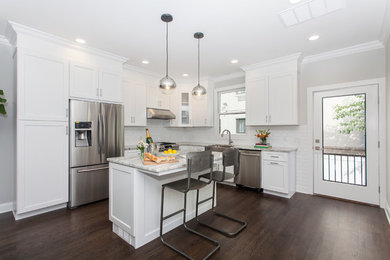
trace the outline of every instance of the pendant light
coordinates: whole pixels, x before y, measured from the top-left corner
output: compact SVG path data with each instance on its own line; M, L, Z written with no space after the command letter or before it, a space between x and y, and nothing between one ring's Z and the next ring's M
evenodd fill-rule
M202 96L206 94L206 88L201 85L200 84L200 38L201 40L204 36L205 35L201 32L198 32L194 34L194 38L198 40L198 84L192 90L192 95L195 96Z
M160 82L159 87L161 91L165 94L169 94L173 92L173 91L176 87L176 83L175 82L172 78L168 76L168 23L172 21L173 19L172 15L168 14L164 14L161 16L161 20L166 23L166 76L161 79Z

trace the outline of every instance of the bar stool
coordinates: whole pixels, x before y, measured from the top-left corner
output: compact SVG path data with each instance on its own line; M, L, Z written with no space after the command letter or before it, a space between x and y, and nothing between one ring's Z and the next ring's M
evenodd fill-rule
M161 206L160 229L160 238L163 244L167 246L175 251L180 254L189 259L194 259L188 255L167 242L163 238L163 221L173 216L183 212L183 226L189 231L203 238L208 240L217 246L203 259L207 259L213 254L220 248L219 242L190 228L186 224L186 207L187 193L192 190L198 190L202 188L211 183L211 178L208 182L200 181L199 179L191 178L193 174L208 170L211 177L213 176L213 156L210 151L206 151L202 152L192 152L187 154L187 167L188 177L180 180L168 183L162 185ZM164 194L165 188L168 188L180 192L184 194L184 207L177 211L166 216L163 216L164 202Z
M208 179L213 181L213 192L212 197L207 198L199 202L199 190L197 190L196 205L196 220L201 224L221 233L227 236L232 237L236 235L244 229L247 225L247 223L243 221L234 218L218 212L214 209L215 191L215 187L217 182L222 182L227 179L233 178L239 174L239 149L230 148L223 151L223 171L214 171L213 174L207 173L199 176L198 179L203 178ZM215 227L199 219L198 214L198 206L203 203L212 199L212 210L215 215L220 216L224 218L241 224L240 228L233 232L227 232L221 229ZM227 173L225 168L229 166L234 166L234 174Z

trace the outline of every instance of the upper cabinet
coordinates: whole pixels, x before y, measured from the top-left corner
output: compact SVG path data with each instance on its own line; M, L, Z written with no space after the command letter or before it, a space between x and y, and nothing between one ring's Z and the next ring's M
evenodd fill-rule
M122 85L123 89L124 118L124 126L147 126L146 111L146 96L147 88L150 76L130 69L125 67L123 71L123 81Z
M168 95L161 92L159 88L159 84L158 80L152 80L148 82L150 83L147 88L147 107L149 108L166 109L170 109L170 95L173 95L172 94ZM178 90L174 90L174 93Z
M184 84L178 86L174 93L171 94L170 99L170 107L172 112L176 115L176 119L171 120L171 127L213 127L213 90L210 84L206 85L207 93L205 96L196 97L191 94L193 86L188 84Z
M68 72L69 64L67 60L49 55L45 55L29 50L22 48L18 48L17 59L17 95L18 99L17 106L17 114L18 119L31 120L46 120L67 121L68 76Z
M122 71L119 69L115 71L97 67L97 66L76 61L72 61L70 68L70 98L77 98L93 100L99 100L107 102L113 102L118 103L122 102Z
M298 125L298 60L300 55L297 54L270 61L244 67L245 73L246 99L246 118L247 125Z

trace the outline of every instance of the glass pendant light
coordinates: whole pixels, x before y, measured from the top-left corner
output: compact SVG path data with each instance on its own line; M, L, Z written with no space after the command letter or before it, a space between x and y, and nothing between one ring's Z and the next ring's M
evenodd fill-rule
M175 82L172 78L168 76L168 29L168 23L172 21L173 19L172 15L168 14L164 14L161 16L161 20L166 23L166 76L161 79L160 82L159 87L161 91L165 94L169 94L173 92L173 91L176 87L176 83Z
M200 38L201 40L204 36L205 35L201 32L198 32L194 34L194 38L198 40L198 84L192 90L192 95L198 97L202 96L206 94L206 88L201 85L200 84Z

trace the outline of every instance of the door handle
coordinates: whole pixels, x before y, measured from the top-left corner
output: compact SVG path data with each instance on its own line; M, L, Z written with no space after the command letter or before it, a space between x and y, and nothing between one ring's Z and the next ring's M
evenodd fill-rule
M98 114L98 151L100 156L101 152L101 120L100 116L102 115Z
M78 170L77 173L91 172L93 171L102 170L109 169L108 165L107 167L96 168L92 169Z

